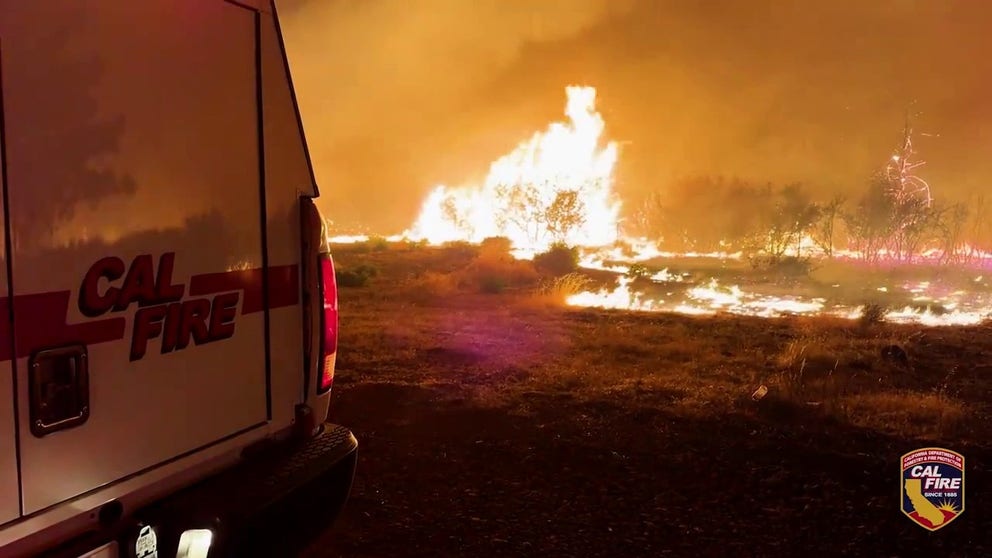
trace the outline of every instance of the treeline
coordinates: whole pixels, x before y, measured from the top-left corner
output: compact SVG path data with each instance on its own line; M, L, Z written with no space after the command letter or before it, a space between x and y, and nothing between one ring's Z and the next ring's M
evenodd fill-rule
M992 250L992 223L988 220L990 208L985 198L979 195L968 204L926 199L922 196L899 195L899 185L882 173L870 180L859 196L826 196L803 184L757 184L734 178L712 177L693 177L680 180L669 190L647 194L628 219L625 232L660 240L667 249L678 251L715 252L741 252L753 259L773 263L785 258L833 257L839 250L852 251L865 262L875 263L884 259L911 264L925 254L945 264L964 264Z

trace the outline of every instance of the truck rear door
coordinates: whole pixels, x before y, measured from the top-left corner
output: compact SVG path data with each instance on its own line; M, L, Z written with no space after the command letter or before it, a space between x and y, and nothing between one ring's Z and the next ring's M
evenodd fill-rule
M0 524L17 518L20 510L17 458L17 453L13 366L11 360L12 336L6 245L5 227L0 227ZM4 201L5 179L3 153L4 135L0 125L0 223L5 223ZM0 91L2 91L2 75L0 75ZM0 106L2 106L2 95L0 95Z
M22 514L30 514L265 424L269 416L266 325L269 290L264 285L264 198L257 13L238 3L221 0L47 0L43 2L7 2L0 11L0 61L2 65L9 221L14 358L4 362L0 374L16 374ZM10 381L0 381L0 446L11 446L9 400ZM10 490L11 466L6 452L0 460L0 497ZM0 508L0 520L12 511Z

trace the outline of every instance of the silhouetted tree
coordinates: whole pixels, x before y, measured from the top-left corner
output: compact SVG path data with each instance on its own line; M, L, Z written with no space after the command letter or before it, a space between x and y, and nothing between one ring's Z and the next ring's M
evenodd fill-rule
M841 194L833 197L830 201L820 206L820 212L818 221L813 228L812 239L822 251L827 258L832 258L835 246L835 230L838 217L841 215L841 211L846 200Z
M980 260L984 259L985 255L992 251L992 221L988 220L989 212L989 207L987 203L987 199L984 194L979 194L971 205L973 209L971 213L971 217L968 227L968 246L967 256L970 261L976 259Z
M961 203L955 203L941 210L940 217L937 221L938 238L941 246L941 264L956 264L961 263L964 256L962 252L965 242L965 231L969 217L967 207Z
M546 227L556 242L565 242L570 234L584 225L586 219L585 207L579 190L559 190L545 212Z
M519 229L530 242L538 242L542 234L546 229L546 209L541 198L541 191L537 185L532 183L515 183L496 186L496 195L501 204L497 214L497 221L501 229L507 225L511 225Z
M890 183L884 174L876 174L869 182L868 187L855 206L848 212L843 213L842 217L846 225L851 246L868 263L876 262L889 241L895 227L894 218L894 200L890 194Z

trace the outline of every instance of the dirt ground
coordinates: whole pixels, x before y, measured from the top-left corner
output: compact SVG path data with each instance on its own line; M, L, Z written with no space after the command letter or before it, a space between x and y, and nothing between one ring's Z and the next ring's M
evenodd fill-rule
M340 250L335 258L342 269L365 264L377 270L366 285L341 289L341 344L330 419L353 429L360 442L359 466L351 500L339 521L312 543L306 557L478 556L990 556L992 546L992 327L929 328L807 318L702 317L571 309L533 297L524 288L486 295L464 288L424 289L424 269L454 274L471 255ZM929 445L961 451L966 458L965 513L933 534L900 513L900 455ZM751 393L763 384L769 393L756 402Z

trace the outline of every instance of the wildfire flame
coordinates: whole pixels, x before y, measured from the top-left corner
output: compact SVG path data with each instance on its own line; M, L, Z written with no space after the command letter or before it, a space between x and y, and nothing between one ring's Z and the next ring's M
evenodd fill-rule
M630 288L631 280L621 276L613 289L583 292L569 296L566 301L569 306L628 310L669 312L693 315L712 315L721 313L769 318L793 315L827 315L848 319L858 319L862 314L861 306L829 305L824 298L805 298L797 296L777 296L746 292L736 285L722 286L714 278L705 284L688 287L680 296L674 297L678 302L668 303L660 299L655 300ZM989 319L992 307L987 300L976 300L961 309L956 301L968 293L957 291L944 296L926 297L926 300L939 302L946 310L942 312L910 307L889 310L884 313L883 320L895 323L914 323L929 326L962 326L979 324ZM926 289L929 285L922 283L914 286L906 286L905 290L911 293Z
M403 235L414 240L425 240L433 244L457 240L478 242L487 237L499 236L508 237L517 250L531 252L546 250L554 241L562 241L570 245L603 246L616 241L620 205L613 193L613 172L619 148L615 142L600 144L605 122L595 108L596 90L591 87L568 86L566 90L567 100L565 112L569 122L552 123L544 132L537 133L514 150L493 163L483 184L456 188L439 185L425 198L417 222ZM553 213L555 204L572 219L568 227L549 221L548 214Z
M674 269L689 261L742 262L743 252L673 252L664 250L652 240L622 236L619 230L620 203L613 191L618 144L603 140L605 122L596 109L596 91L594 87L568 86L566 91L565 121L552 123L491 164L484 181L453 188L439 184L426 196L414 225L400 235L376 238L376 242L410 240L439 244L451 241L479 242L488 237L502 236L511 240L513 256L528 259L557 242L580 248L580 268L617 274L617 284L611 288L573 294L566 299L571 306L708 315L723 313L765 317L792 315L825 315L857 320L864 307L829 295L840 284L822 285L816 292L827 297L776 295L749 291L762 287L748 283L747 290ZM898 301L881 317L887 321L931 325L965 325L981 323L992 317L992 291L980 276L967 291L942 292L928 281L878 286L874 290ZM908 123L902 148L889 160L884 176L893 189L888 193L901 202L917 201L929 206L932 202L929 185L914 173L924 162L915 160ZM801 258L825 257L851 266L860 264L864 254L836 245L828 253L806 232L782 256ZM965 266L983 270L992 267L992 253L965 244L958 253L966 256ZM916 253L911 262L945 266L947 255L943 249L927 248ZM879 263L907 261L883 247L873 252ZM373 239L365 235L329 236L330 243L366 242ZM644 292L635 291L635 277L643 278ZM649 271L646 265L660 263L666 267Z

